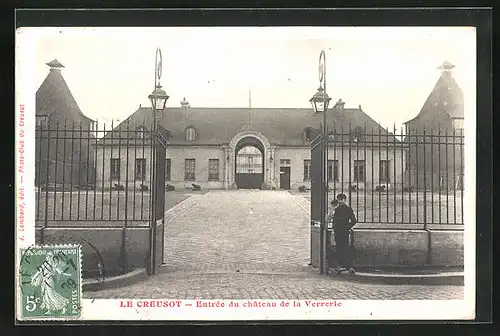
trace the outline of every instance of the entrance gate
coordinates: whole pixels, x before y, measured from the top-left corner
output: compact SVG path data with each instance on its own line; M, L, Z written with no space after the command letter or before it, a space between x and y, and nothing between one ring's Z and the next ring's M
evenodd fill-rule
M235 168L235 179L238 189L261 189L264 178L264 163L263 161L264 157L260 149L251 145L249 145L242 148L236 153Z
M314 267L319 267L322 274L324 274L327 262L326 259L326 233L327 228L325 224L328 198L327 195L328 191L328 187L325 183L326 179L325 160L325 142L321 133L311 141L311 165L310 169L311 191L311 265Z
M122 274L136 268L146 268L149 274L154 274L163 260L164 233L166 146L165 131L153 131L144 125L136 126L128 121L117 126L84 127L77 125L38 126L35 133L35 171L36 177L35 206L35 244L79 244L83 247L82 275L87 278L101 279L110 274Z
M156 135L154 154L153 188L152 205L153 220L151 221L150 230L150 255L149 274L155 274L158 266L164 263L164 244L165 222L164 214L165 212L165 194L166 190L165 183L166 153L166 146L167 142L164 136L159 131Z

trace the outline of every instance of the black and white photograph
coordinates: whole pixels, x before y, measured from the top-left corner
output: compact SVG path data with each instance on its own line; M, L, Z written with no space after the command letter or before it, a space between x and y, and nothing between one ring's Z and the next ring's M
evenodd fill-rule
M34 250L18 253L20 266L45 246L78 246L81 254L80 281L82 306L75 316L64 309L65 283L53 294L21 294L21 316L47 318L75 317L85 320L141 319L150 320L360 319L474 318L475 286L476 30L471 27L55 27L18 29L16 75L23 86L17 86L16 109L21 109L23 124L17 127L23 148L23 169L16 169L18 182L23 184L22 226L17 225L17 246ZM60 305L52 309L53 295L61 296ZM60 275L70 277L68 267Z

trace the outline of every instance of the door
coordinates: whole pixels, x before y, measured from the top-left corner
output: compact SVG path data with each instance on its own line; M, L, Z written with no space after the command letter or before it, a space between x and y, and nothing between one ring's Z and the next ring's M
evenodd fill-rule
M290 190L290 167L280 167L280 189L289 190Z

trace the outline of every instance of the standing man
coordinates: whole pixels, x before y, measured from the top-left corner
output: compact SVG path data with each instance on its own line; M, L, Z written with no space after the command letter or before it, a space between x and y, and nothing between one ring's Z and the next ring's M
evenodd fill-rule
M349 239L350 230L357 222L356 218L352 209L346 202L347 198L345 194L338 194L336 198L339 204L333 215L333 227L339 264L339 267L334 270L338 273L348 270L352 275L355 271L352 264L352 257L350 252Z

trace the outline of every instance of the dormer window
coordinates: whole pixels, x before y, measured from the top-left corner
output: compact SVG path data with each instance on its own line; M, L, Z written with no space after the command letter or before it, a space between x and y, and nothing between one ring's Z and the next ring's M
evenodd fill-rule
M145 134L147 130L144 126L138 126L136 130L136 137L140 139L144 139L145 138Z
M308 126L304 129L303 134L305 141L312 141L313 137L313 128L310 126Z
M36 118L36 123L37 127L47 127L47 121L48 119L46 115L37 115Z
M194 127L188 127L186 130L186 140L188 141L192 141L196 140L196 131Z
M357 126L351 133L351 137L354 142L358 142L362 141L364 133L364 129L361 127Z

